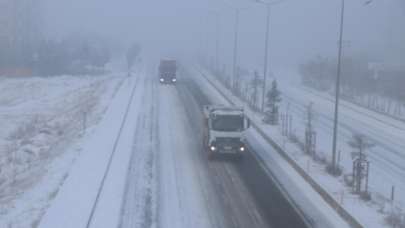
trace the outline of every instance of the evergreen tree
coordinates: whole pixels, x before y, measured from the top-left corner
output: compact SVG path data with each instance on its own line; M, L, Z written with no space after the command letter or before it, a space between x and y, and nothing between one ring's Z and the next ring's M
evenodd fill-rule
M278 104L282 101L281 94L281 93L278 88L277 81L273 80L271 89L267 92L266 97L266 107L267 109L265 113L266 115L265 122L271 124L278 124Z
M256 110L258 107L258 88L262 81L259 77L259 75L257 71L254 72L254 77L251 82L252 89L251 100L251 104Z

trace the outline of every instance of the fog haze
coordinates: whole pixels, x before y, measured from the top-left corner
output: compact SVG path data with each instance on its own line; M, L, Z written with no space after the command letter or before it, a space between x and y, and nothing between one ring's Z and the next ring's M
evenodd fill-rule
M153 48L162 52L191 53L200 50L214 54L215 40L215 11L220 14L220 55L223 62L229 64L231 59L233 43L234 23L234 11L232 7L242 7L240 18L239 61L249 65L262 65L264 40L265 18L265 10L264 6L248 0L244 1L223 1L171 0L139 1L78 0L67 1L57 0L45 0L44 5L44 21L46 25L46 34L50 37L61 37L73 34L94 34L108 38L124 46L131 42L137 41L149 48ZM270 61L274 64L284 64L297 63L305 59L320 55L331 56L336 55L339 24L340 1L336 0L331 1L315 0L301 1L287 0L271 8L270 47ZM389 61L397 61L405 52L405 11L404 2L397 0L376 0L366 6L363 1L346 1L344 40L349 44L345 48L345 53L370 53Z

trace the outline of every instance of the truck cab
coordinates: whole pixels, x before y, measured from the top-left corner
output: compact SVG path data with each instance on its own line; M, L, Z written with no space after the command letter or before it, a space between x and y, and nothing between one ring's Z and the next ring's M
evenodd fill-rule
M159 68L159 79L160 83L165 84L172 84L176 83L177 79L176 77L177 69L177 65L176 60L168 59L163 59L160 61Z
M238 157L242 157L246 150L246 146L244 134L250 125L249 119L245 116L243 108L230 106L204 106L204 142L205 150L208 151L208 157L211 161L216 155L223 154L227 154L234 155Z

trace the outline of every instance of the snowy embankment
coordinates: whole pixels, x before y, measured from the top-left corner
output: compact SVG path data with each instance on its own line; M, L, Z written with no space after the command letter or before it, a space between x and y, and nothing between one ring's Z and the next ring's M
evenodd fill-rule
M98 123L110 101L123 81L121 76L105 75L107 76L74 76L9 78L5 77L0 78L0 123L2 127L0 134L0 227L36 227L45 210L58 191L58 187L65 179L73 162L81 152L80 144L84 136L92 133L93 126Z
M400 193L405 191L405 149L405 122L365 108L341 99L340 110L338 140L337 150L341 152L340 161L340 165L343 169L345 175L352 173L352 164L353 160L352 153L355 150L349 146L348 142L353 138L353 134L363 134L375 145L365 152L367 157L371 163L370 173L369 188L372 194L372 204L379 212L387 216L393 212L400 212L405 206L405 195ZM280 75L279 85L283 95L283 101L280 109L283 114L288 113L293 119L292 130L303 140L306 122L305 118L307 110L307 106L312 103L315 116L313 122L314 128L317 134L317 142L316 149L319 156L329 159L332 142L334 106L334 99L327 94L309 89L303 86L299 83L300 79L299 75L294 71L279 70L276 75ZM394 195L394 202L390 201L393 186L395 190ZM345 195L344 189L336 190L335 191Z
M128 171L133 144L135 129L138 123L138 117L143 111L142 102L143 102L145 86L145 75L143 70L134 76L128 78L111 103L104 117L99 124L94 130L94 134L87 138L83 143L81 156L77 159L64 183L61 187L55 199L42 219L39 227L44 228L51 228L56 227L60 228L81 227L118 227L122 215L122 203L124 199Z
M352 171L352 166L353 158L351 154L354 149L348 145L354 134L363 134L375 145L371 148L367 149L366 155L371 164L369 185L369 189L372 195L372 200L367 204L377 211L379 216L400 218L401 214L405 205L405 195L401 193L405 191L405 155L404 151L405 145L405 123L399 120L354 104L343 100L342 99L340 109L340 115L338 141L338 148L341 153L340 163L345 174L350 174ZM302 116L305 115L306 110L305 106L312 102L315 113L314 125L318 136L317 152L327 158L330 154L324 151L330 151L333 128L333 118L334 102L333 98L326 94L309 89L297 83L298 75L293 72L286 72L281 75L286 75L290 81L286 80L281 81L281 90L283 91L285 103L289 104L290 108L290 113L294 119L294 129L300 132L304 132L305 126ZM343 201L348 197L358 198L352 194L343 187L333 189L336 194L340 194ZM390 201L393 186L395 188L394 197L394 202ZM357 205L345 205L351 207L353 211L358 211ZM367 215L363 215L364 219L369 219ZM364 204L361 200L358 204ZM404 223L405 219L401 222Z
M278 127L273 127L262 124L262 116L259 114L251 111L246 104L234 96L213 77L208 72L201 69L207 77L215 83L227 97L237 104L244 106L249 110L249 114L252 119L259 128L264 132L283 149L296 164L303 170L325 190L329 193L330 196L358 220L364 227L379 227L386 226L384 219L385 215L377 211L380 209L374 202L365 202L350 193L350 188L344 186L342 178L333 178L326 173L323 165L312 161L310 157L305 155L296 144L292 144L284 137L282 135ZM262 156L268 160L273 157L273 161L268 164L274 164L274 155L264 154ZM215 91L206 86L203 87L215 93ZM294 185L303 186L302 182L298 182ZM310 200L317 203L314 204L319 204L318 200ZM305 193L309 199L311 199L306 191ZM291 189L287 183L287 189ZM259 136L252 136L252 138L256 138ZM299 180L293 177L292 180ZM281 164L280 167L285 168ZM303 189L299 187L295 189Z

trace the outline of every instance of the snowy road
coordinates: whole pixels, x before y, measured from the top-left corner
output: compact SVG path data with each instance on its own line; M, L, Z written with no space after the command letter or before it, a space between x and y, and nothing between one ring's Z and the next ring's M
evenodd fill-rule
M200 163L204 164L203 170L207 170L215 191L215 194L220 196L221 209L229 213L225 215L231 220L227 227L304 227L306 226L298 214L292 207L278 187L269 176L266 170L260 164L255 156L253 151L246 153L242 162L230 162L226 159L215 162L207 162L206 154L200 149L199 149ZM219 100L212 100L206 95L206 91L202 91L198 84L189 76L187 72L182 72L183 76L177 86L180 95L187 110L190 121L193 129L202 129L202 118L201 107L208 104L218 104ZM203 138L199 130L193 130L198 133L199 139ZM203 148L200 139L198 148Z
M142 99L145 104L138 118L135 133L122 210L122 215L119 227L125 228L136 227L273 227L302 227L302 223L282 197L273 184L267 185L259 166L253 158L249 156L241 163L236 163L228 160L209 162L202 148L201 142L202 134L202 105L212 103L199 90L192 81L181 75L179 83L175 86L161 85L151 76L146 78L145 91ZM270 200L265 207L257 202Z
M120 227L244 227L268 227L267 223L261 215L253 198L233 166L220 162L210 164L201 150L200 137L201 124L200 108L190 95L188 89L182 85L181 91L172 86L163 86L158 84L154 78L149 78L146 83L143 101L147 104L138 118L135 134L132 154L124 197ZM186 109L183 103L187 102Z
M155 87L150 80L146 80L144 87L145 91L142 95L142 101L148 100L148 104L141 109L137 117L135 131L133 140L131 156L129 162L129 166L127 174L124 196L122 203L120 223L119 227L151 227L155 217L155 210L152 203L156 181L155 162L156 151L158 147L156 114L156 94Z

